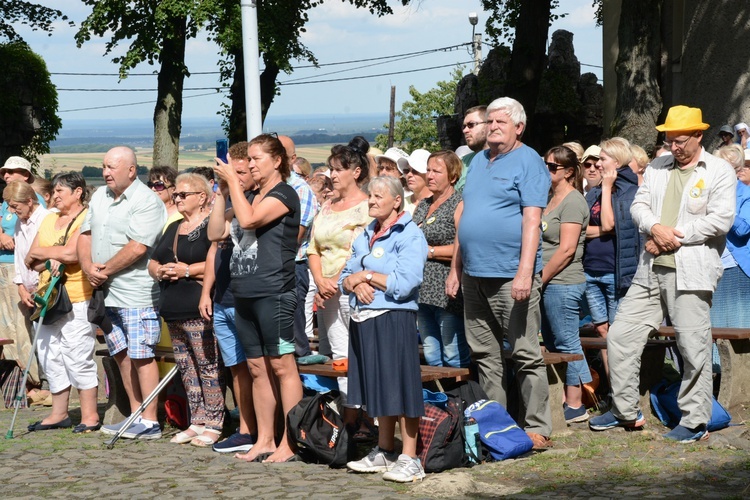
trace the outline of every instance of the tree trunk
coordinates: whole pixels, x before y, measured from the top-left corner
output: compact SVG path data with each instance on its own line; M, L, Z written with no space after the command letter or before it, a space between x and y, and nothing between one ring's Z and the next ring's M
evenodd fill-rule
M229 118L229 124L228 137L230 145L238 142L247 141L247 121L245 91L244 87L245 83L244 76L244 60L242 47L240 47L232 53L235 63L235 67L229 96L231 103Z
M260 76L261 107L262 118L265 122L265 118L276 95L276 80L280 72L279 66L274 62L265 57L264 59L265 67Z
M517 99L524 107L527 117L526 129L533 125L532 119L534 115L542 76L546 63L546 47L551 9L551 0L523 0L521 3L510 63L510 72L504 95ZM528 133L529 138L534 134Z
M171 34L165 37L159 58L161 65L158 78L157 100L153 117L154 125L153 166L169 166L178 169L179 143L181 130L182 98L186 70L185 63L186 25L187 21L185 17L178 17L170 20L171 26Z
M655 127L662 108L662 102L658 78L660 67L660 29L662 2L651 0L631 0L622 2L618 32L618 41L619 55L616 63L617 83L617 95L615 115L611 129L612 135L621 136L649 151L653 148L657 138Z

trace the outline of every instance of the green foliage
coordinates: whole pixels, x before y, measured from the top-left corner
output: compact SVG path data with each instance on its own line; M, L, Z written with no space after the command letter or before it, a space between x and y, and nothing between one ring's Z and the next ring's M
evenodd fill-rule
M481 4L484 10L490 13L485 25L485 35L496 45L504 39L512 44L516 27L518 23L521 4L524 0L482 0ZM550 24L558 19L566 17L567 13L557 14L552 13L550 16ZM559 7L559 0L551 0L550 2L552 11ZM526 0L529 1L541 1L539 0ZM600 0L592 0L596 2Z
M92 6L92 12L83 22L74 38L79 48L94 35L100 37L111 36L105 47L105 55L109 55L120 42L130 41L126 55L113 57L112 61L120 65L120 78L126 78L129 71L144 61L151 65L159 61L162 48L165 40L176 39L176 37L193 38L204 26L212 15L225 6L223 0L162 0L158 1L144 0L82 0L84 4ZM175 19L187 19L185 30L175 30L173 23ZM187 68L183 68L187 76Z
M86 178L102 178L103 174L103 167L88 166L84 166L81 171L82 176Z
M458 67L452 71L452 80L437 82L437 87L422 94L411 85L409 89L411 100L404 102L400 111L396 113L396 119L394 129L394 146L401 147L409 151L420 148L435 151L441 149L437 134L436 120L438 116L452 114L453 110L457 87L463 75L463 67ZM376 146L384 150L387 146L387 135L377 135L376 140Z
M13 24L18 23L30 26L34 31L41 30L46 31L50 37L53 27L52 25L55 20L68 20L68 18L59 10L46 7L30 2L19 0L4 0L0 2L0 39L6 39L11 42L16 41L23 41L14 28ZM68 23L72 26L72 22Z
M52 82L44 60L36 54L24 42L13 42L0 45L0 59L5 67L0 75L0 129L4 137L11 140L10 144L22 144L22 153L34 166L38 166L38 157L49 152L49 144L56 136L62 124L57 114L58 106L57 91Z

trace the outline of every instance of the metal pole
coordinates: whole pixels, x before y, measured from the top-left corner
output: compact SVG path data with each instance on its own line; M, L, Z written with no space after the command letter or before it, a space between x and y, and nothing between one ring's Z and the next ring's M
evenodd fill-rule
M481 34L477 33L473 37L473 44L474 66L474 74L478 76L482 55Z
M390 104L389 121L388 138L387 142L388 148L393 147L394 139L395 115L395 102L396 88L395 86L391 86Z
M262 119L259 78L260 74L257 8L257 0L241 0L241 12L244 66L246 109L248 141L262 133Z

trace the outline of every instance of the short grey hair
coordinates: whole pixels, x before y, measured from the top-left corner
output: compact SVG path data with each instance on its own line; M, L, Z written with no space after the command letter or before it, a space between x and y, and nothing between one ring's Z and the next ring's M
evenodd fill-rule
M724 146L713 152L713 154L726 161L737 171L745 166L745 155L744 150L740 144L732 144L728 146Z
M488 117L492 113L496 111L502 111L508 114L514 125L526 124L527 118L525 111L521 103L514 99L509 97L501 97L494 100L487 106L486 115Z
M400 196L401 202L398 211L403 210L404 204L404 191L400 179L388 176L378 176L370 180L367 189L368 195L374 190L379 190L384 189L390 193L393 197Z

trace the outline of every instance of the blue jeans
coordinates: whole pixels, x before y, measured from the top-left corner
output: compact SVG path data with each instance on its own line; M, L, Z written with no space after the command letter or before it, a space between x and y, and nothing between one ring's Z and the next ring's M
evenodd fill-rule
M468 367L470 363L470 351L465 337L463 317L451 313L440 307L424 304L419 304L418 317L419 332L422 339L424 355L428 364L434 366Z
M593 272L591 273L585 273L586 279L586 285L585 293L592 321L596 325L606 323L613 324L618 304L618 299L615 288L615 277L614 273L605 273Z
M586 283L571 285L561 285L549 284L544 290L542 298L542 333L545 346L549 352L572 353L583 354L579 334L579 303L586 288ZM566 385L575 386L593 381L585 358L580 361L568 362L566 374Z

